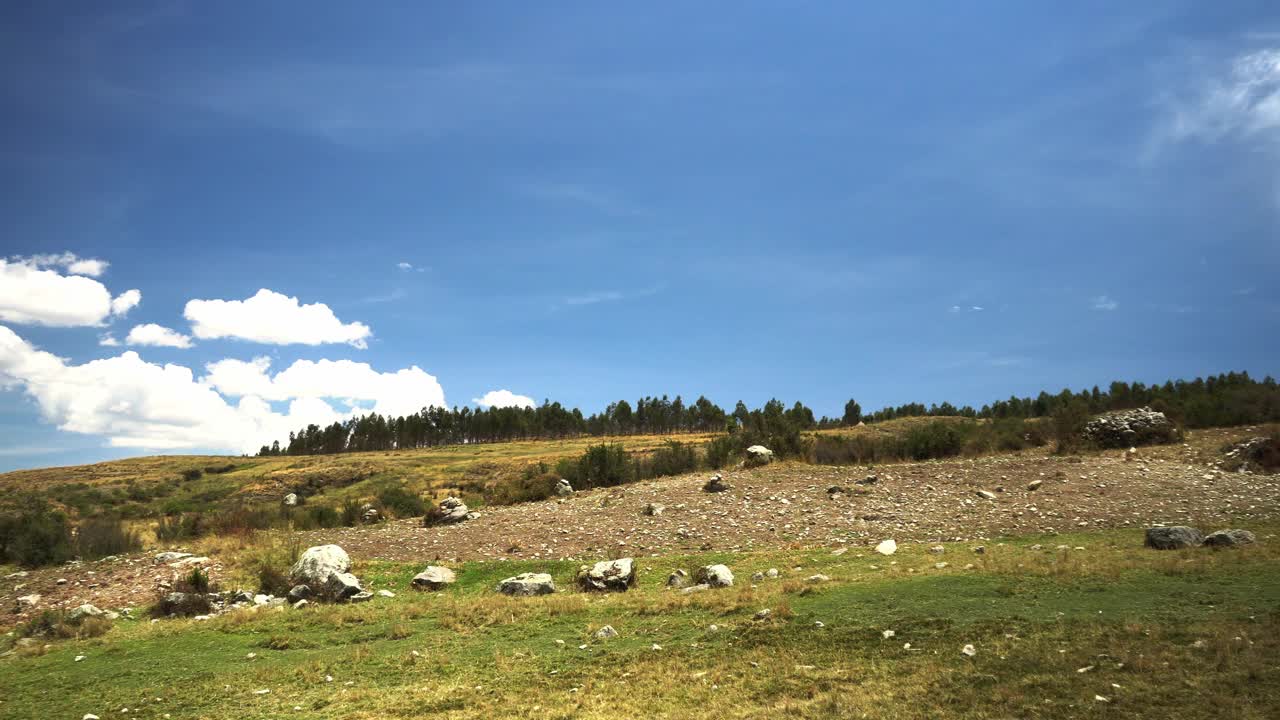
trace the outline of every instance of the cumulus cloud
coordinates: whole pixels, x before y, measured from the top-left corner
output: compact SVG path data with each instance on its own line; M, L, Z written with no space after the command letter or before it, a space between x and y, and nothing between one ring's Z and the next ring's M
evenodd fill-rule
M190 348L192 344L191 338L173 330L154 323L147 323L133 327L126 337L126 343L134 345L168 347L179 348Z
M55 270L45 268L56 263L43 261L42 256L38 258L0 260L0 320L16 323L64 327L102 325L110 315L121 315L140 301L141 293L136 290L127 291L114 300L105 286L97 280L80 275L65 275Z
M271 344L295 344L316 345L330 343L346 343L361 349L366 348L372 329L360 322L342 323L329 307L322 303L300 304L299 299L261 288L256 294L245 300L191 300L186 304L184 315L192 324L193 335L201 339L231 338Z
M1093 299L1092 304L1092 309L1100 311L1115 311L1118 307L1118 303L1104 294Z
M297 380L266 377L267 360L254 360L245 377L263 376L271 397L289 401L286 412L274 411L267 397L246 393L232 404L209 378L197 380L190 368L173 364L160 365L143 361L135 351L76 365L31 345L6 326L0 326L0 387L23 390L35 402L43 418L63 431L106 436L110 446L155 449L205 448L247 453L273 440L286 438L289 431L313 423L323 426L363 411L356 408L340 411L324 399L332 394ZM398 411L445 402L436 380L415 367L398 373L385 373L381 390L393 396L373 398L375 405ZM312 394L283 397L280 387L313 387ZM368 391L358 388L338 388L355 396ZM323 382L319 377L308 377L310 383Z
M123 317L126 313L141 302L141 292L135 288L127 291L112 299L110 311L112 315Z
M108 332L99 337L99 345L105 347L117 347L121 345L120 341L114 337L112 333Z
M12 259L19 262L26 262L38 268L51 267L59 267L65 269L68 274L95 277L102 275L109 266L109 262L99 259L81 258L71 252L65 252L60 254L44 254L23 258L16 257Z
M273 401L297 398L328 399L340 400L350 407L361 407L382 414L396 416L414 413L428 406L445 407L444 391L436 378L416 366L394 372L380 373L367 364L346 360L299 360L273 376L269 375L270 358L259 357L249 361L226 359L206 365L207 374L201 381L228 396L254 396Z
M515 394L505 389L489 391L479 398L473 398L474 403L486 408L493 407L535 407L536 403L531 397Z

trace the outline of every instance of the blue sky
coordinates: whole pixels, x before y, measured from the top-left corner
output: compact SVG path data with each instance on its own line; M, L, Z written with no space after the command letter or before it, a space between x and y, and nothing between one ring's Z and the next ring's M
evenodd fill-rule
M387 3L377 11L322 3L122 3L10 4L0 10L0 168L6 189L0 200L0 468L74 463L151 452L232 451L301 420L434 400L462 406L494 390L596 410L615 399L665 393L756 405L774 396L835 416L851 395L867 409L910 401L968 403L1121 379L1152 381L1237 370L1276 375L1280 341L1280 11L1265 2L910 3L639 3Z

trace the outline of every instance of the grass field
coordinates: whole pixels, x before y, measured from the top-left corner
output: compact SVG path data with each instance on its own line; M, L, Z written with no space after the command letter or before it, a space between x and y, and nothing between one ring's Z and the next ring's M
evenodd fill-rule
M826 717L915 718L1272 718L1280 716L1280 558L1271 527L1253 527L1262 542L1240 550L1160 552L1142 549L1141 531L1122 530L991 542L980 556L967 545L948 545L942 556L910 544L888 559L855 547L838 556L826 549L640 558L641 583L626 595L587 595L570 588L575 566L567 562L491 562L460 565L458 585L437 595L407 589L418 565L358 562L355 570L369 587L398 593L363 605L234 612L211 620L123 620L101 638L57 642L0 658L0 717L273 718L497 717L560 718L651 717L685 718ZM732 588L683 596L662 588L667 572L717 561L731 565L738 579ZM543 598L506 598L493 593L496 580L527 570L550 570L562 592ZM751 585L751 574L772 567L782 576ZM592 633L609 623L620 637L598 641ZM807 582L815 572L831 576L827 582ZM766 621L752 619L765 607L773 612ZM977 648L973 658L960 653L967 643Z

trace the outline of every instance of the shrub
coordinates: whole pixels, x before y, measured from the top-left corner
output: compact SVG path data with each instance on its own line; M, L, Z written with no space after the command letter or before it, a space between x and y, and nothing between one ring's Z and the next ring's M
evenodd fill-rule
M698 466L698 460L696 451L692 446L669 439L664 446L652 452L648 457L634 460L635 468L634 474L637 480L676 475L696 470Z
M200 479L204 472L198 468L193 468L182 471L181 475L184 481L192 481Z
M210 586L209 578L206 572L200 567L195 567L187 574L174 583L174 590L178 592L204 594L209 592Z
M201 513L188 513L162 516L154 529L158 541L172 541L195 538L204 534L209 528Z
M359 525L361 521L361 516L360 503L353 499L349 498L344 501L341 509L340 518L341 525L348 527L353 527Z
M14 629L14 634L18 637L74 638L81 639L98 637L109 631L112 626L111 621L104 617L86 617L74 624L67 622L65 612L60 610L45 610L27 622L21 624Z
M256 578L259 592L264 594L283 596L293 587L287 573L301 554L302 547L300 541L295 537L287 541L275 540L270 543L256 546L241 555L245 568Z
M82 523L77 530L75 540L76 553L83 559L93 559L132 552L141 549L142 543L138 534L126 528L119 517L102 517L88 520Z
M396 485L382 489L377 498L384 510L388 510L396 516L401 518L421 516L425 513L426 505L420 496L410 491L402 485Z
M254 507L239 504L217 513L209 522L210 528L214 533L222 535L245 535L257 530L264 530L282 525L288 517L273 506L269 507L264 506Z
M488 484L481 489L485 505L506 505L544 500L552 496L556 484L561 475L552 471L545 462L537 462L524 467L518 477ZM573 484L573 478L566 478ZM574 461L568 461L571 465Z
M162 593L149 611L150 616L154 618L173 616L189 617L199 615L206 615L212 611L212 604L207 594L174 591Z
M230 472L235 470L238 467L233 463L229 463L222 465L208 466L204 468L204 473L209 474L221 474Z
M325 505L310 505L300 511L291 511L289 515L294 529L303 530L331 528L341 525L341 519L338 513L333 507Z
M34 567L65 562L74 556L70 524L64 514L51 508L45 500L34 497L24 498L17 514L0 518L0 549L8 560L25 567Z
M728 464L736 450L736 444L730 435L722 435L713 439L706 444L705 453L705 458L707 466L714 469L719 469Z

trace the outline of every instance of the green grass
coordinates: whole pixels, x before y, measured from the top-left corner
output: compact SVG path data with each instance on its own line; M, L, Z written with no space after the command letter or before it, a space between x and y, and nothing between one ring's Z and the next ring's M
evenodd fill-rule
M641 584L625 595L587 595L571 590L573 562L485 562L460 565L458 585L443 593L423 594L407 589L417 565L366 562L355 569L369 587L393 589L398 596L361 605L231 614L209 621L121 622L103 638L55 642L45 654L16 654L0 659L0 717L115 715L128 706L130 717L307 718L460 717L668 717L672 718L845 717L924 718L1087 717L1271 718L1280 714L1280 555L1265 529L1255 528L1263 543L1240 551L1157 552L1142 549L1140 531L1117 531L988 543L985 556L953 544L939 557L912 545L888 559L858 548L836 557L828 549L640 558ZM738 587L685 596L661 589L668 571L718 561L731 565ZM533 569L551 571L564 592L545 598L500 598L491 588L502 577ZM753 570L780 569L784 577L749 587ZM610 623L622 636L598 642L592 632ZM760 623L751 618L758 609L772 608L773 619ZM812 585L804 578L820 571L833 579ZM959 653L967 642L979 649L972 659ZM1086 547L1083 551L1053 551L1058 544Z

